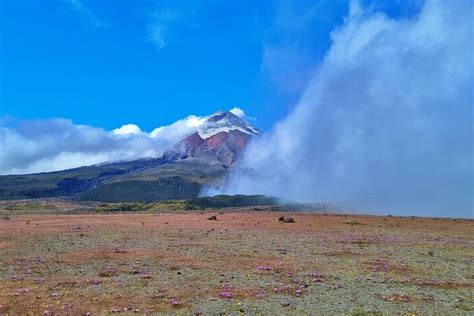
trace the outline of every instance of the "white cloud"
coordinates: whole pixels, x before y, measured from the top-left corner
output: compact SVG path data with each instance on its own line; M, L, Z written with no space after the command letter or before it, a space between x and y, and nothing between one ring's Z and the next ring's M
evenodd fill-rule
M145 134L129 134L124 137L113 132L90 126L73 124L70 120L60 119L52 119L48 120L36 120L14 121L0 126L0 174L40 172L52 171L102 162L134 159L144 157L152 157L160 155L168 145L167 141L159 139L153 139Z
M426 1L418 16L408 19L393 20L381 13L368 12L356 2L351 2L351 10L343 25L332 32L332 45L323 61L318 67L295 108L286 118L275 125L272 132L251 143L223 193L267 194L302 201L327 201L351 206L357 209L409 214L460 216L473 217L473 148L474 144L473 123L473 110L474 62L472 54L474 45L471 1L454 1Z
M169 125L164 126L156 128L150 133L150 137L155 138L159 138L168 140L173 141L184 137L195 132L199 128L197 127L201 126L209 116L199 116L191 115L183 119L179 120Z
M91 10L87 7L85 6L81 0L64 0L64 2L68 4L79 16L93 26L98 28L107 26L107 23L95 16Z
M246 117L245 112L245 111L238 107L235 107L230 110L229 111L235 115L240 118L244 118Z
M107 131L103 129L90 126L73 124L70 120L60 119L51 119L49 120L15 121L0 127L0 174L17 174L53 171L105 162L137 159L147 157L158 157L173 143L180 139L172 137L183 135L191 130L188 129L182 133L175 131L173 135L165 132L158 137L142 131L137 125L128 124L112 131Z
M33 161L26 166L22 167L14 167L8 170L7 174L26 174L69 169L84 166L97 164L109 160L111 157L110 153L103 152L95 153L69 152L61 152L49 157L40 159L36 161Z
M116 135L138 135L142 133L140 127L134 124L127 124L123 125L119 128L113 130L112 132Z

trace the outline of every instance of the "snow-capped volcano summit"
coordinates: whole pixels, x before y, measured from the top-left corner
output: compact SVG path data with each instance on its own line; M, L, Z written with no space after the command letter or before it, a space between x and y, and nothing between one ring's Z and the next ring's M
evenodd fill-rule
M182 160L192 157L221 163L226 166L233 164L241 154L251 138L260 134L258 130L243 119L230 112L224 111L218 111L208 117L198 128L196 132L188 136L179 142L170 150L165 153L163 157L167 160Z
M207 118L205 122L199 127L197 132L202 139L206 139L219 133L223 132L227 133L231 131L237 130L250 135L258 135L259 131L243 119L232 113L227 111L218 111Z

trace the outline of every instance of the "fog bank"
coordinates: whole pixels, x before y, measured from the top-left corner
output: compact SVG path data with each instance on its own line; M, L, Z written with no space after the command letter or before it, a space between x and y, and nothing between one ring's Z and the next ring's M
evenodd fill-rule
M353 1L344 24L332 32L332 44L326 56L313 75L299 102L286 118L276 124L270 132L251 143L224 188L208 192L274 195L288 200L333 202L366 212L381 212L404 215L408 214L473 217L473 106L474 68L473 5L471 1L427 1L415 18L397 20L391 19L382 13L371 12Z

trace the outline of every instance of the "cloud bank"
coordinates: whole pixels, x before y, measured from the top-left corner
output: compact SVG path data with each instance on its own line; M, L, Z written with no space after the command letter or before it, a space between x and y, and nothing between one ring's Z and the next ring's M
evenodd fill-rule
M144 134L122 134L126 127L111 132L92 126L73 124L70 120L60 119L50 119L51 120L18 121L0 125L0 146L2 150L0 154L0 174L17 174L53 171L110 161L133 159L143 157L151 157L159 155L166 143L158 139L153 139Z
M352 207L357 210L413 214L473 217L473 138L474 39L472 26L473 12L472 1L426 1L417 17L407 19L394 20L381 13L362 8L357 2L352 2L344 24L331 33L332 44L324 59L313 75L299 102L288 116L276 124L270 133L252 142L222 192L227 193L267 194L298 201L324 201Z
M136 124L127 124L111 131L96 127L85 125L78 125L69 120L63 119L35 120L15 120L7 118L0 118L0 174L21 174L54 171L106 162L118 161L160 156L171 145L197 130L209 116L201 116L191 115L168 125L159 127L149 132L144 132ZM241 114L245 115L244 111L237 108Z

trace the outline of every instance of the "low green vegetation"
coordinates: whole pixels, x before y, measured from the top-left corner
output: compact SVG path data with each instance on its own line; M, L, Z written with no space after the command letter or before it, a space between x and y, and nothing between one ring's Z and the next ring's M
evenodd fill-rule
M348 220L343 223L346 224L353 226L354 225L361 225L363 224L355 220Z
M129 202L138 201L146 201L151 202L171 199L188 199L199 195L201 188L201 184L176 176L163 178L153 181L147 181L139 180L105 183L93 189L84 192L79 195L82 200L113 202L127 201Z
M237 207L243 207L265 205L278 205L278 198L261 195L218 195L210 197L202 197L194 199L187 201L188 205L193 206L197 208L214 208Z
M23 210L36 211L45 209L52 210L58 210L59 208L55 205L51 203L45 203L47 204L37 202L33 202L17 203L13 202L8 204L5 207L6 210L14 211Z
M99 205L95 210L97 212L103 212L107 213L112 212L164 212L173 211L190 210L194 208L189 207L186 200L168 200L170 201L154 202L130 202L108 203L104 203Z
M5 201L0 201L0 215L6 216L24 214L67 214L90 213L143 212L157 213L181 211L198 211L228 208L240 208L253 207L252 210L259 210L259 206L268 206L272 208L276 206L278 202L277 198L260 195L219 195L212 197L202 197L194 199L186 199L166 200L155 202L142 201L140 202L106 202L82 201L63 199L48 199Z
M206 210L225 208L246 207L268 205L275 205L279 202L277 198L260 195L253 195L249 196L245 195L218 195L211 197L203 197L187 200L171 200L156 202L131 202L109 203L101 203L96 209L97 212L160 212L173 211Z
M144 159L134 161L88 166L56 172L43 173L24 175L16 175L0 176L0 200L59 198L70 198L81 200L108 202L121 202L125 201L132 202L147 201L152 202L176 199L190 199L197 198L203 186L221 180L227 170L222 165L209 163L196 159L192 159L176 162L164 161L160 159Z

